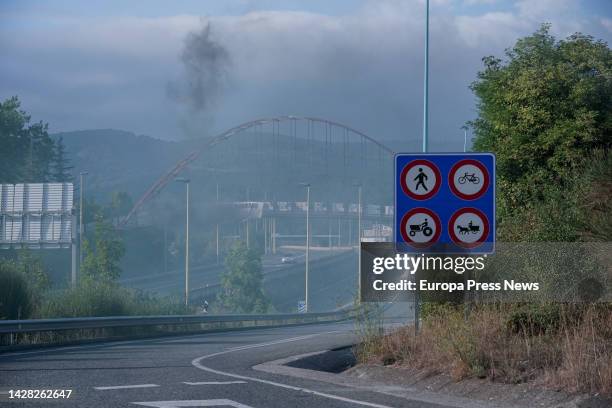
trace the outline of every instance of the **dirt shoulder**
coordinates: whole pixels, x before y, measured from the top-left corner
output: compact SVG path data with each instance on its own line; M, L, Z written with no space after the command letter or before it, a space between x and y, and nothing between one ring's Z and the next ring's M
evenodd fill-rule
M612 400L608 400L596 395L578 395L543 388L531 383L515 384L496 383L486 379L466 379L456 382L448 375L441 374L428 376L424 370L417 370L394 366L386 366L367 364L360 364L341 373L342 376L390 386L395 386L470 399L480 401L491 406L544 407L552 407L607 408L612 406Z
M265 363L252 367L256 370L319 381L387 394L413 401L419 401L463 408L485 408L496 407L500 408L537 407L574 408L610 408L612 401L596 395L578 395L543 388L531 383L515 384L496 383L486 379L466 379L456 382L450 376L444 375L431 375L422 370L414 370L392 365L386 366L371 364L361 364L348 368L352 364L348 361L346 350L337 350L304 354Z

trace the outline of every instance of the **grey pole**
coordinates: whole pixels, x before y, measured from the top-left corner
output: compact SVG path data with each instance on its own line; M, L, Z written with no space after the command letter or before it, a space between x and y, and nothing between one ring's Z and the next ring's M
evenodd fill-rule
M276 254L277 250L276 233L276 218L273 218L272 221L272 245L273 245L272 249L272 253L275 254Z
M429 72L429 0L426 0L425 31L425 46L424 69L424 86L423 130L422 150L425 154L428 150L428 94ZM417 289L414 298L414 307L415 329L415 333L419 333L420 319L420 295Z
M332 241L331 224L331 219L332 218L328 217L328 248L331 249L332 245Z
M164 267L164 273L167 273L167 263L168 265L167 258L168 249L167 240L167 221L164 221Z
M309 295L308 291L309 269L309 262L310 240L310 225L309 220L310 198L310 184L307 187L307 199L306 222L306 244L305 267L305 311L308 312L309 308L309 298L308 300Z
M250 248L249 235L249 219L247 215L246 222L246 228L245 232L246 236L246 244L248 250ZM247 185L246 190L246 199L247 203L250 202L250 189Z
M361 249L362 227L362 187L363 186L359 185L358 190L358 264L359 262L358 270L360 270L361 264ZM361 296L361 280L359 275L358 280L359 300Z
M189 214L190 210L189 206L190 196L190 184L188 179L186 183L186 236L185 259L185 305L188 306L189 302Z
M358 265L357 269L358 273L358 303L361 303L361 281L360 277L361 257L361 246L362 230L361 226L362 222L362 184L356 184L358 191L358 228L357 235Z
M185 306L188 306L189 302L189 214L190 206L189 208L190 194L190 180L183 178L176 178L175 181L184 183L186 187L186 220L185 243Z
M361 230L362 220L362 187L360 184L358 187L358 244L360 244L362 235L361 233L362 229Z
M460 128L464 130L464 143L463 152L467 152L467 133L468 127L464 125Z
M426 0L426 11L425 34L425 45L424 68L424 89L423 112L423 129L422 152L428 152L428 95L429 73L429 0Z
M301 185L305 186L307 190L306 211L306 242L305 265L305 312L309 312L309 295L308 291L309 271L309 262L310 240L310 224L309 220L310 198L310 189L311 185L308 183L301 183Z
M85 171L79 173L80 183L79 216L79 265L78 270L80 271L83 260L83 239L85 231L84 214L84 178L88 173Z
M265 217L263 217L262 222L263 222L264 240L264 254L268 254L268 229L267 218Z
M219 264L219 256L220 258L219 251L219 223L217 223L216 226L216 263ZM216 187L216 199L217 205L218 207L219 197L219 186L217 182Z
M74 210L72 213L72 226L71 231L72 235L71 246L71 285L73 288L76 287L77 281L78 253L77 236L76 231L77 233L77 218Z

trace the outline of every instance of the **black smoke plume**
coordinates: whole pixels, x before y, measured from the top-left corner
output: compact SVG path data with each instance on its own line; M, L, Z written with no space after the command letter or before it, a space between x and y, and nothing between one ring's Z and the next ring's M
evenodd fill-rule
M180 57L184 70L183 77L179 80L168 84L168 96L186 105L195 113L205 113L218 99L227 82L230 62L230 56L226 48L211 37L211 23L206 21L200 31L189 33L185 39L184 46Z

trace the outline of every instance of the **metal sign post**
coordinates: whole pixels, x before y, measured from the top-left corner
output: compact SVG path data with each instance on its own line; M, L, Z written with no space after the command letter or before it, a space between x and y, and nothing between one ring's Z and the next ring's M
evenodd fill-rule
M423 104L423 127L422 150L425 154L428 150L428 89L429 81L429 0L426 0L425 21L424 71L424 81ZM420 297L418 289L415 291L414 302L415 324L415 332L418 333L420 321ZM397 207L395 213L397 214Z

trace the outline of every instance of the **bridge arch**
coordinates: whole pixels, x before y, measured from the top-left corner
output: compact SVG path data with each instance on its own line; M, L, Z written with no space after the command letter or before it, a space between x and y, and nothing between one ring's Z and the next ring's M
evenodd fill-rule
M297 122L305 122L308 126L308 138L314 124L322 124L325 128L326 143L329 131L330 144L332 143L333 129L340 129L343 134L344 143L351 140L359 140L362 144L371 143L380 153L392 158L395 153L392 149L382 143L360 131L349 126L335 121L316 117L304 116L289 116L262 118L246 122L231 128L213 137L203 138L201 144L193 151L180 160L160 178L154 182L136 202L126 217L121 221L120 226L125 226L136 213L149 201L158 194L187 167L201 156L203 152L237 135L259 126L272 125L272 134L275 136L280 134L280 123L290 123L295 136Z

